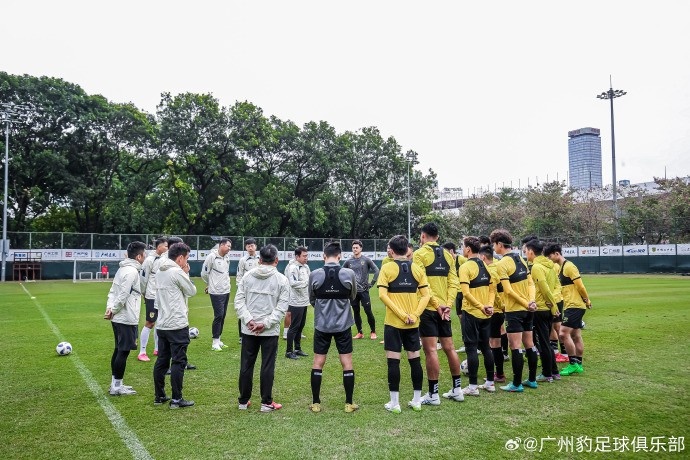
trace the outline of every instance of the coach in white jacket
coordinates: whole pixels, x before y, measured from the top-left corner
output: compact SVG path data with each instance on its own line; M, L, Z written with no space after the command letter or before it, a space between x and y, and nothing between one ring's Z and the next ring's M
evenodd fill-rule
M184 372L187 362L186 352L190 341L189 330L187 298L196 294L196 287L190 279L188 274L190 268L188 262L190 247L183 243L176 243L169 247L168 256L161 262L157 277L156 305L158 309L158 317L157 328L159 339L159 352L153 372L155 396L154 404L161 404L170 400L170 408L176 408L192 406L195 402L183 399L182 395ZM169 367L171 372L172 401L165 393L165 372Z
M220 351L228 347L221 340L225 318L227 313L227 308L231 289L229 271L229 256L228 254L231 249L231 240L224 238L220 240L218 248L212 250L205 260L201 272L201 278L207 285L207 293L209 294L214 313L214 319L212 323L212 351Z
M285 276L278 272L276 268L278 262L277 249L274 245L269 244L261 248L259 266L245 274L238 285L235 301L235 309L241 322L242 343L241 356L241 366L239 380L239 409L244 411L248 408L252 391L254 367L260 348L262 356L260 375L261 412L270 412L281 408L281 405L273 401L272 391L281 321L287 311L289 298L289 284Z
M298 357L308 355L302 350L301 343L301 336L306 322L307 308L310 305L308 289L310 269L307 264L308 258L308 251L306 247L300 246L295 249L294 254L294 259L291 259L285 270L285 275L287 278L290 286L289 307L288 311L291 316L291 321L287 335L287 346L285 356L290 359L298 359Z
M104 318L111 321L115 342L115 346L111 360L112 379L109 391L110 395L132 395L137 393L130 387L122 384L126 366L126 361L131 350L136 349L136 339L138 335L138 327L142 287L140 279L140 273L145 256L146 245L142 242L133 242L128 245L127 252L127 259L121 261L108 295L106 310Z

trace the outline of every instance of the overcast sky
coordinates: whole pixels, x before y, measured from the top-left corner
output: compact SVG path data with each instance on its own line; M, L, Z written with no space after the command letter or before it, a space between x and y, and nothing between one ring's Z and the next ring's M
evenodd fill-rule
M617 177L641 183L657 176L690 175L690 1L495 1L491 2L331 1L72 1L4 0L2 8L0 69L10 73L59 77L116 102L132 102L145 111L154 112L162 92L211 92L226 107L244 99L262 107L264 113L301 124L313 120L326 120L339 132L372 126L397 139L404 149L419 153L419 169L436 171L440 187L461 187L470 192L479 188L549 180L565 178L568 168L567 131L589 126L601 129L604 184L611 183L610 105L594 96L608 89L611 74L614 88L629 93L615 101Z

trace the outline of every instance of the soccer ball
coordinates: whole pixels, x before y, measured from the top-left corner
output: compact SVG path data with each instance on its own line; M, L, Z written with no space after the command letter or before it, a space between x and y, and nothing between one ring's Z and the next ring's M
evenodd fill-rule
M461 373L465 374L466 376L469 372L469 370L467 361L466 359L462 361L460 367Z
M58 355L63 356L69 355L72 351L72 345L68 342L61 342L56 346L56 351Z
M191 327L189 330L189 336L191 339L195 339L199 336L199 332L198 328L194 327Z
M584 320L581 320L581 329L585 329L586 328L586 324Z

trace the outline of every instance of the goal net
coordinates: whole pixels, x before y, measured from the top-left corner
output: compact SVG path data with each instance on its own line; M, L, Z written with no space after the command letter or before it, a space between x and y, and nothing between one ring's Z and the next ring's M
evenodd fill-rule
M119 267L119 261L107 260L78 260L74 259L73 276L73 282L104 281L112 281L112 278Z

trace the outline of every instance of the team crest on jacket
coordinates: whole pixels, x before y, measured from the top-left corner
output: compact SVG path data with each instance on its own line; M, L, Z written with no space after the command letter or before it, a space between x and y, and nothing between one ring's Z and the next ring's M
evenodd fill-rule
M150 312L149 315L150 318L153 318L155 313L154 312Z

